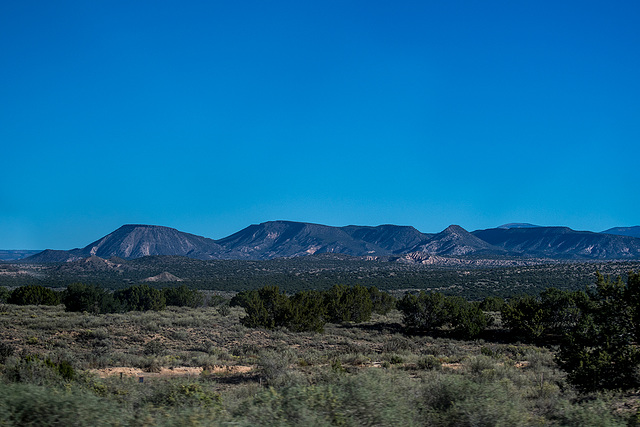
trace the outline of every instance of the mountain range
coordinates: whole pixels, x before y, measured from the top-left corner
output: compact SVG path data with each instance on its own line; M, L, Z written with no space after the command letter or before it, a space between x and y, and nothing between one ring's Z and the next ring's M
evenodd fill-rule
M317 224L287 221L270 221L264 223L251 225L227 237L217 240L183 232L168 227L151 225L125 225L84 247L70 250L45 250L20 261L34 263L67 262L91 257L132 259L152 255L174 255L203 260L232 259L262 260L284 257L295 257L326 253L335 253L359 257L391 257L425 261L430 257L542 258L564 260L599 260L640 259L640 236L636 236L640 227L614 228L601 233L573 230L567 227L545 227L528 224L508 224L495 228L470 232L457 225L451 225L441 232L433 234L422 233L413 227L392 225L335 227Z

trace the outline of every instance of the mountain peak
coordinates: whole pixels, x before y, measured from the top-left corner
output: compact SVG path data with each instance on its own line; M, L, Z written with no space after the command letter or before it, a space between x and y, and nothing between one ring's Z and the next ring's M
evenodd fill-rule
M453 224L449 226L441 233L467 233L469 232L462 227L458 225L454 224Z

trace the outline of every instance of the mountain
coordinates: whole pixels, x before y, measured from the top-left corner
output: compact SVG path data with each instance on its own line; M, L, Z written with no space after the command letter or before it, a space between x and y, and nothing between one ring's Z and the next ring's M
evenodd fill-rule
M41 252L40 250L0 250L0 261L13 261L23 259Z
M148 225L124 225L112 233L92 243L81 250L82 255L88 256L93 255L105 258L115 256L125 259L129 259L152 255L177 255L200 259L211 259L210 254L218 252L221 248L213 239L182 232L168 227Z
M390 252L383 249L376 244L355 238L342 228L316 224L287 221L271 221L263 223L252 225L225 238L215 241L224 248L218 257L222 259L268 259L280 257L288 257L308 255L319 253L339 253L355 256L371 254L386 254Z
M557 259L627 259L640 257L640 239L626 236L620 236L583 231L576 231L566 227L537 227L533 228L511 228L507 229L499 228L474 231L473 235L492 245L496 246L508 251L535 257L545 257Z
M39 263L52 263L69 262L82 259L82 255L80 253L80 249L75 249L67 251L63 250L54 250L48 249L33 255L25 258L18 261L18 262Z
M355 239L364 241L377 246L383 250L395 254L403 253L409 248L416 246L422 242L434 236L433 234L425 234L410 226L382 225L374 227L368 226L359 226L351 225L340 228Z
M123 226L111 233L82 248L78 248L67 251L53 250L46 250L23 260L27 262L39 263L68 262L93 256L102 258L119 257L125 259L132 259L150 255L175 255L201 259L212 259L211 254L220 252L221 248L214 240L180 231L169 227L149 225L131 225Z
M489 254L504 254L506 250L494 246L482 240L458 225L452 225L439 233L434 235L407 252L423 252L443 256L457 256L473 254L483 252Z
M640 226L634 226L630 227L616 227L600 232L606 234L618 235L625 236L640 238Z
M572 230L566 227L541 227L528 224L509 224L496 228L471 232L454 224L437 234L422 233L410 226L382 225L376 227L351 225L343 227L335 227L318 224L288 221L269 221L247 227L225 238L215 240L183 232L167 227L147 225L125 225L85 247L67 251L47 250L15 262L40 263L72 263L79 260L91 259L91 268L104 268L98 260L110 258L113 265L119 264L117 257L124 260L150 256L179 256L203 260L228 259L262 260L285 257L296 257L317 254L338 254L359 257L394 259L408 255L407 262L442 263L441 257L534 258L567 259L640 259L640 238L628 236Z

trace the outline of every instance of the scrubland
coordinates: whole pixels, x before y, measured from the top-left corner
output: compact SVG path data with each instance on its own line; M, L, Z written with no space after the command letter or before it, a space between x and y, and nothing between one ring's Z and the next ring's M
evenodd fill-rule
M371 321L357 324L326 324L324 333L298 332L245 328L240 322L244 309L225 306L196 308L170 307L164 310L97 315L64 311L64 306L19 306L0 304L0 425L400 425L468 426L589 425L636 425L638 401L635 391L579 393L570 386L554 361L555 349L510 341L499 320L476 340L467 341L452 339L444 330L430 335L405 334L400 313L395 310L384 316L374 314Z

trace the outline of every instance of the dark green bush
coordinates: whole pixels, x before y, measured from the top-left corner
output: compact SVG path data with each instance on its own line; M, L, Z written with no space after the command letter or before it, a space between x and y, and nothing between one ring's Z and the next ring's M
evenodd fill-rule
M190 289L184 284L179 287L164 288L162 291L166 300L166 306L190 307L195 308L203 305L204 298L202 293L194 289Z
M11 345L7 343L0 341L0 364L4 364L8 357L12 356L15 352L15 348Z
M55 385L59 383L61 379L71 382L75 377L75 371L71 364L66 361L54 362L49 357L43 357L37 355L28 355L23 357L10 366L6 367L4 374L5 379L11 382L18 382L35 384L40 385Z
M372 303L372 311L377 314L384 315L388 314L390 311L396 307L396 299L391 295L386 292L380 292L376 287L372 286L368 288L368 289Z
M10 292L6 287L0 286L0 303L6 303L10 295Z
M501 311L505 303L504 299L500 297L488 296L480 304L480 309L484 311L493 312L497 312Z
M436 357L432 355L426 355L418 360L417 365L418 369L431 370L440 370L442 366L442 362Z
M372 299L369 292L365 287L358 285L351 287L344 285L335 285L329 290L325 292L325 302L329 319L332 323L353 322L358 323L370 320L373 307Z
M630 272L628 281L632 286L628 286L619 278L615 282L598 274L596 290L589 295L591 303L583 309L583 312L576 324L568 331L557 355L558 364L566 371L568 380L582 391L593 391L605 389L628 389L639 385L638 369L640 362L640 351L637 346L636 337L637 326L634 322L637 306L634 307L637 275Z
M468 302L460 297L448 297L447 300L449 315L449 321L455 332L462 338L468 339L476 337L485 329L488 323L487 319L479 304Z
M291 311L289 299L283 291L282 294L277 286L267 286L258 290L244 291L237 294L231 301L231 306L239 306L245 309L247 315L240 320L243 325L249 327L260 327L268 329L272 329L276 327L286 327L291 317Z
M587 293L582 291L571 292L554 288L549 288L540 293L540 302L542 306L544 315L543 323L547 333L558 336L563 334L568 329L574 326L584 311L590 303Z
M162 291L150 287L150 285L142 284L140 285L135 285L125 289L117 290L114 294L114 298L122 304L127 311L144 311L153 310L158 311L163 310L166 306L166 300Z
M290 298L290 307L291 313L287 327L294 332L308 331L319 332L323 332L327 317L327 312L323 294L318 291L300 291Z
M524 340L531 341L539 339L545 331L545 314L544 309L539 299L533 296L522 296L511 300L503 306L501 313L503 323L516 336Z
M545 339L559 339L566 330L574 326L591 303L587 293L580 291L574 292L561 290L554 288L548 288L537 297L531 296L524 296L515 298L503 305L501 312L503 322L517 338L527 341L541 341Z
M60 294L48 288L38 285L28 285L15 288L7 300L8 304L25 305L58 305L61 301Z
M114 297L112 293L104 289L94 285L87 285L80 283L75 283L69 285L62 294L62 302L65 306L66 311L75 312L87 312L96 314L105 313L113 313L121 311L122 305Z
M403 298L397 302L398 310L402 313L405 326L409 329L415 330L432 331L447 324L449 320L449 311L446 298L443 294L435 292L429 293L421 291L417 294L405 294Z
M396 304L403 315L403 320L407 329L429 332L447 325L452 328L457 336L468 339L476 337L486 328L488 321L478 303L467 302L464 298L456 296L445 297L442 293L428 293L421 291L417 294L407 294Z

